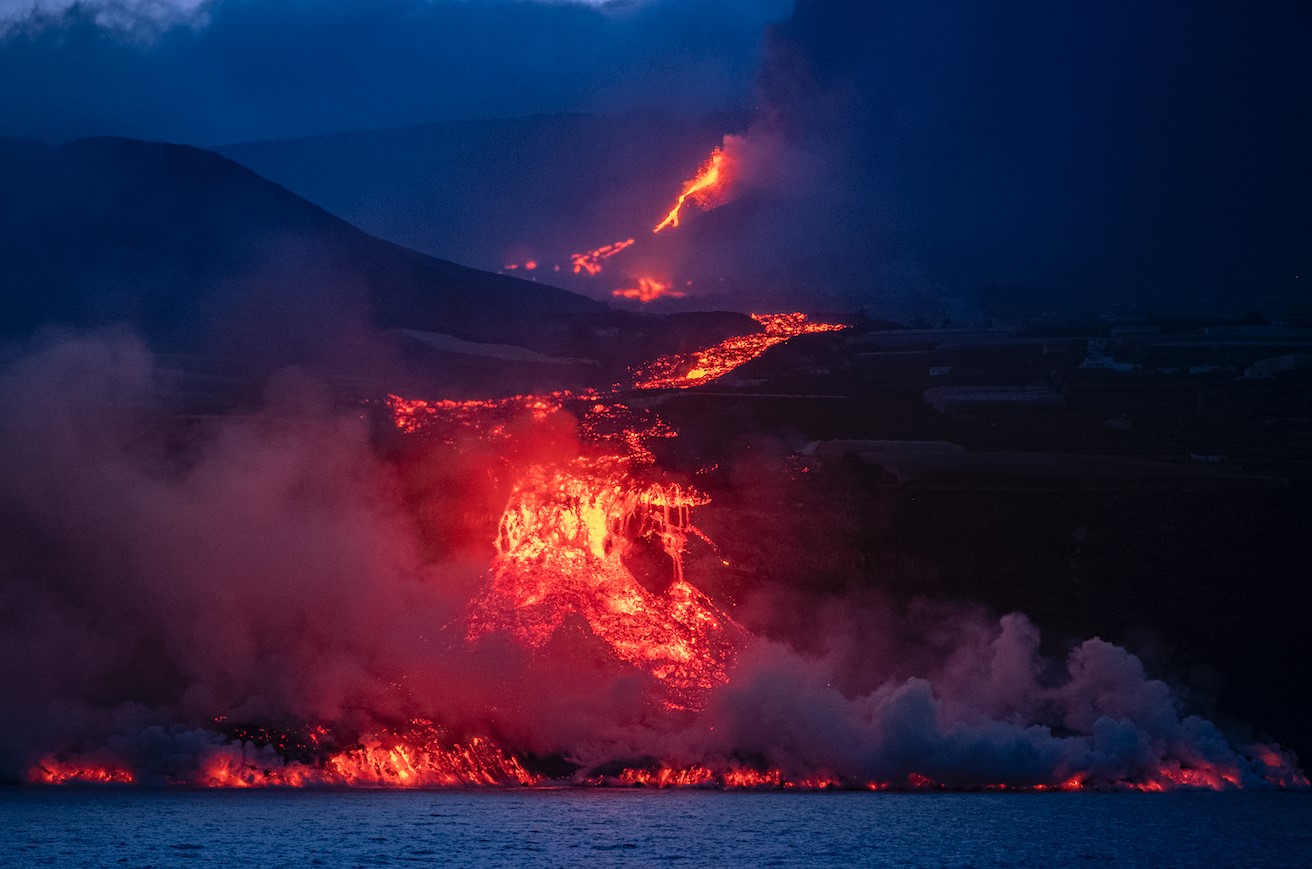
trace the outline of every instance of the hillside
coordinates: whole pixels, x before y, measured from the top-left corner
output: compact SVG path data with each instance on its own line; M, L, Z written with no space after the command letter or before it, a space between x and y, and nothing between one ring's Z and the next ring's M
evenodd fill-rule
M221 357L260 371L291 362L326 363L338 369L378 365L395 354L380 347L379 333L402 329L453 335L460 340L515 345L551 356L584 357L610 368L674 346L755 327L734 315L677 322L616 312L597 302L555 287L483 272L409 250L371 236L221 155L196 148L100 137L54 147L26 140L0 140L0 328L11 337L53 322L81 326L126 323L141 331L158 350Z
M490 269L525 259L547 260L650 231L682 183L726 133L742 127L744 119L726 116L684 120L655 112L615 117L579 114L443 123L392 129L345 132L303 139L242 143L218 148L222 153L379 236L417 250Z

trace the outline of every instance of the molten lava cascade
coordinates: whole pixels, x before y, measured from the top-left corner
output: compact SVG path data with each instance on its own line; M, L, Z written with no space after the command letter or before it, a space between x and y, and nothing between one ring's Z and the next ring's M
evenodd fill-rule
M690 520L691 509L707 502L706 496L674 482L641 482L632 475L635 468L654 461L648 441L675 436L672 429L649 412L633 410L623 403L561 393L546 397L520 396L500 402L424 402L388 397L396 426L411 433L425 426L434 434L483 419L483 432L495 437L495 412L518 408L542 417L574 402L587 452L561 466L532 465L519 469L498 527L495 557L488 586L470 606L468 637L472 641L502 630L531 649L546 644L571 614L580 617L618 660L634 665L653 676L662 688L661 701L670 708L693 708L704 692L724 682L741 629L683 576L683 556L688 536L702 536ZM638 548L657 550L668 565L668 581L660 592L646 589L625 564Z
M688 354L674 354L661 357L636 371L636 387L642 389L663 389L695 387L720 378L762 354L771 347L802 334L842 330L845 326L810 322L802 313L754 314L753 318L764 327L764 331L756 334L730 338L714 346Z
M732 179L731 164L728 156L723 148L716 148L694 177L685 182L683 188L674 205L663 220L655 226L653 232L658 233L667 228L679 226L681 209L689 199L700 208L709 209L721 203L726 195Z
M605 643L617 659L641 667L668 688L667 705L684 708L696 705L701 693L725 682L737 631L734 622L683 577L682 558L688 534L697 534L690 521L690 510L708 499L675 483L637 484L615 458L580 459L565 468L531 467L515 485L499 526L496 560L490 585L471 607L469 634L471 641L496 631L506 631L530 648L544 646L571 613L582 617L594 635ZM624 565L629 548L644 542L657 543L671 564L671 582L661 593L647 590Z

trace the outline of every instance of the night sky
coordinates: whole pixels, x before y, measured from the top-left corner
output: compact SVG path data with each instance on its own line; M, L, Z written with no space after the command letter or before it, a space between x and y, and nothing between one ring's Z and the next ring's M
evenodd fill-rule
M940 310L1091 306L1297 312L1307 307L1312 220L1309 216L1312 5L1297 0L1038 3L787 0L626 0L603 2L468 0L173 0L68 3L64 0L0 0L0 134L52 140L107 134L204 145L461 119L575 111L617 113L662 107L690 117L727 109L757 116L824 169L822 189L789 190L792 211L755 230L762 246L777 237L806 239L797 261L824 262L816 278L857 296Z

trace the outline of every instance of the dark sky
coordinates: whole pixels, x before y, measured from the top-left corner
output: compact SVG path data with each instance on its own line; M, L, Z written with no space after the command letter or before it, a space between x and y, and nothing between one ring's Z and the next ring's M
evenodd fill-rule
M1302 0L1196 0L1045 2L945 0L627 0L597 3L534 0L99 0L0 0L0 133L52 139L106 133L206 144L463 118L577 110L611 112L656 106L693 114L724 108L754 108L827 167L830 190L807 205L816 216L810 235L833 247L828 259L858 249L879 268L831 279L872 283L871 293L1035 295L1121 292L1139 298L1207 300L1223 297L1254 308L1284 305L1312 280L1309 160L1312 144L1312 4Z
M837 160L851 175L840 187L851 192L839 210L849 222L865 225L876 255L892 266L884 283L904 281L901 293L965 292L997 301L1057 294L1072 302L1080 295L1123 297L1149 305L1279 309L1299 299L1305 308L1312 261L1312 2L1280 0L1239 3L1196 0L1062 2L893 0L864 4L802 0L793 19L779 29L765 84L789 118L787 126L837 146Z
M34 17L14 11L32 6L31 0L0 0L0 14L10 23L0 48L0 81L23 84L0 91L0 132L57 139L101 132L213 145L245 139L280 137L455 118L495 117L572 110L613 112L636 106L664 105L691 111L748 104L759 63L765 25L788 14L789 0L670 0L605 4L525 0L165 0L119 3L97 0L70 6L67 0L40 0L44 9Z

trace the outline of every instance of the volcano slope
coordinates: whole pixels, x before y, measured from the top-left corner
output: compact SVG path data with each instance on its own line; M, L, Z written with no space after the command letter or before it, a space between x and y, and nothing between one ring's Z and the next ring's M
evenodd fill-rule
M546 285L483 272L411 251L369 235L222 156L197 148L121 139L86 139L55 147L30 140L0 140L0 328L11 339L52 323L75 327L125 325L143 335L156 350L205 357L258 378L291 363L355 373L432 367L462 355L480 359L474 369L507 362L507 353L458 343L517 346L551 359L519 366L520 386L590 380L607 383L613 371L646 356L758 328L742 315L694 315L665 318L619 312L579 295ZM430 334L458 339L425 340ZM550 364L564 358L577 364Z

